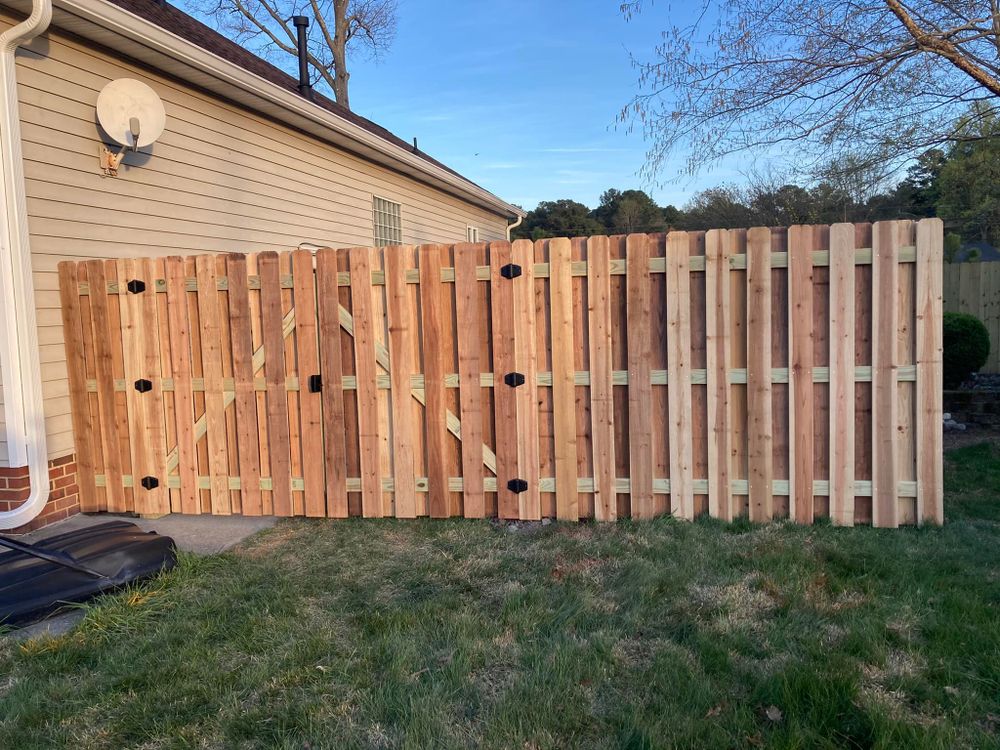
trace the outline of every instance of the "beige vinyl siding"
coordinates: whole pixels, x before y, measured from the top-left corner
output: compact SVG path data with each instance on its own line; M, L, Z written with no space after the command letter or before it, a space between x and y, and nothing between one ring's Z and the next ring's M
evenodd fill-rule
M18 77L24 158L50 456L55 457L73 451L56 268L66 258L104 258L291 249L302 243L336 246L373 245L373 194L402 204L403 243L464 242L468 225L479 227L482 241L505 238L505 218L193 89L52 31L18 54ZM127 155L117 178L103 178L98 167L98 150L102 141L95 123L95 105L99 91L110 79L133 77L150 84L164 102L168 121L162 137L145 153ZM0 445L0 466L6 459L6 445ZM0 29L11 23L0 17Z

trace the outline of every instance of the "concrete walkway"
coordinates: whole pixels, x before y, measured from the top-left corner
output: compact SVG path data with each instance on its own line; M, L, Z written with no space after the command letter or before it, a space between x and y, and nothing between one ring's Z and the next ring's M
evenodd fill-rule
M219 516L203 515L198 516L171 514L158 519L143 519L120 515L102 513L90 515L79 514L18 538L29 543L38 542L50 536L96 525L111 520L124 520L134 523L142 529L173 538L178 549L201 555L215 554L227 550L257 532L274 526L278 519L274 517ZM56 636L69 632L85 616L82 609L70 609L55 614L43 620L11 632L5 636L20 641L47 635Z
M257 532L274 526L278 519L274 517L191 515L170 514L158 519L145 519L113 514L100 513L88 515L79 514L19 538L29 542L36 542L50 536L96 525L111 520L124 520L134 523L142 529L173 538L178 549L202 555L214 554L227 550Z

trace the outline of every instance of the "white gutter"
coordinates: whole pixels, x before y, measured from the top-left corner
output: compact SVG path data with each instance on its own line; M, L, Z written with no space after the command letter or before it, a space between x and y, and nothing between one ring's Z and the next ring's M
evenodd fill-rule
M0 35L0 163L0 225L0 361L0 375L3 381L9 460L12 466L28 465L31 490L28 497L17 509L0 513L0 529L16 528L32 520L42 511L48 499L49 485L46 433L27 213L16 77L16 49L46 31L52 16L51 0L34 0L30 17Z
M506 227L506 237L509 242L511 238L511 231L520 226L523 221L525 217L522 213L521 215L518 215L516 221Z

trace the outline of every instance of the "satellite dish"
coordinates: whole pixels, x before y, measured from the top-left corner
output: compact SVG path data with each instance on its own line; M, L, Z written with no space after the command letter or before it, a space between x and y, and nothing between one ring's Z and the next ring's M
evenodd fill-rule
M97 104L97 115L99 123L106 133L118 143L133 150L150 145L161 135L165 125L165 111L160 98L150 86L136 79L122 78L109 82L99 94Z

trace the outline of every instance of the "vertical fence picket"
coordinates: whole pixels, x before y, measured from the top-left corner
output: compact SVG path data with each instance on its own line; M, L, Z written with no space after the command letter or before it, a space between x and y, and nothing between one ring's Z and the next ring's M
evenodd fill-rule
M591 420L594 475L595 519L599 521L614 521L617 517L617 498L615 468L615 435L610 284L610 251L608 237L592 237L587 240L589 319Z
M879 222L874 225L873 240L872 290L873 326L872 354L873 360L872 393L873 428L872 449L873 484L873 524L877 527L896 527L898 523L898 478L895 436L898 424L898 393L896 373L897 335L898 263L899 239L895 222Z
M491 286L494 394L495 432L497 467L498 516L502 519L518 519L518 493L511 488L510 482L518 477L518 442L520 434L515 389L505 382L506 375L515 371L516 354L514 336L514 299L513 280L506 278L503 271L512 264L512 245L507 242L495 242L490 244L490 282Z
M242 498L239 490L229 486L229 478L239 476L239 457L237 445L237 427L233 391L227 392L226 384L233 382L232 341L231 330L232 322L228 313L229 307L229 295L227 273L227 263L225 255L219 254L214 256L218 288L216 293L218 300L220 343L222 374L222 396L224 424L225 428L224 438L226 449L226 482L228 499L226 505L230 514L242 514Z
M692 482L693 456L693 426L691 378L690 263L689 239L687 232L671 232L668 237L666 253L666 295L668 354L668 394L671 514L690 521L694 516L694 502Z
M750 519L759 522L770 520L773 516L772 387L771 336L771 230L756 228L749 231L747 237L747 394Z
M124 368L132 459L133 491L135 499L134 511L138 513L154 515L164 513L169 504L166 492L165 459L159 465L156 445L160 432L157 428L154 397L162 386L158 373L151 368L155 352L150 352L153 342L149 341L147 332L157 328L154 324L151 329L143 296L153 294L153 281L147 274L146 262L131 259L118 262L118 277L120 288L127 288L130 281L147 283L147 291L135 292L127 291L121 302L121 334L124 345ZM151 385L149 389L141 390L137 386L140 380L148 380ZM143 484L146 477L152 477L156 482L147 486Z
M179 482L179 513L200 513L200 506L197 473L198 460L194 427L195 420L192 382L191 333L188 317L188 296L184 263L180 257L170 257L165 260L165 274L170 343L171 363L174 385L174 409L177 463L177 471Z
M229 514L228 463L226 449L226 432L224 412L220 313L215 256L203 255L195 258L198 292L198 303L201 332L201 348L204 377L204 387L211 501L211 513L216 514Z
M552 371L556 512L558 520L579 521L579 506L577 482L577 439L575 387L573 285L571 271L571 245L569 239L554 239L549 242Z
M628 405L631 514L633 518L650 518L653 514L653 481L651 397L651 311L649 268L649 241L646 235L629 235L626 241L626 268L628 331Z
M733 500L731 490L730 429L729 423L730 317L730 263L732 236L727 230L710 230L706 236L706 320L707 342L706 362L708 438L708 467L709 513L712 517L730 521L733 513Z
M251 321L246 257L238 254L227 255L228 299L235 394L236 442L240 479L240 506L244 515L257 516L263 512L260 478L261 474L259 449L257 403L254 379L252 326Z
M917 523L943 523L943 483L941 414L942 410L942 293L943 227L940 219L924 219L917 223L916 248L916 363L917 415L916 434L917 456Z
M415 421L411 391L411 376L415 373L413 339L420 329L412 318L405 273L412 265L408 260L413 251L411 247L397 247L385 253L385 277L389 334L390 374L390 393L392 424L392 445L395 516L399 518L415 518L417 513L415 475L415 438L418 426Z
M75 440L78 485L82 511L89 512L96 511L95 456L95 433L90 415L89 397L86 386L86 355L84 344L83 326L90 323L82 315L79 285L79 271L83 268L72 262L63 262L58 265L62 318L71 404L71 417Z
M463 484L463 513L466 518L481 518L485 516L485 504L483 466L483 397L481 381L482 366L480 342L486 333L480 300L479 282L477 278L477 259L481 245L458 244L454 251L458 365L461 430L461 460Z
M143 335L148 337L143 346L143 370L154 385L143 400L146 411L150 451L149 455L151 475L157 479L158 486L148 494L148 513L155 515L170 513L170 500L166 468L166 433L163 391L163 368L161 361L160 335L162 331L156 297L157 261L148 258L141 261L141 273L147 284L147 292L141 295L140 304Z
M325 500L325 478L323 462L314 459L312 454L323 441L321 420L322 382L313 387L312 377L321 377L320 371L317 323L315 278L312 253L305 250L296 250L291 255L295 319L295 339L299 380L299 405L300 431L303 457L302 466L304 485L304 515L311 517L322 517L326 515Z
M814 513L814 419L815 415L813 373L815 359L813 328L813 227L799 226L790 227L788 234L789 362L790 413L789 428L789 517L799 523L812 524Z
M93 320L98 406L100 417L102 462L105 469L105 485L106 509L110 512L125 512L127 505L123 476L125 472L122 461L120 427L114 383L116 378L113 330L118 331L118 320L111 315L105 261L87 261L88 282L91 290L91 313ZM116 272L113 280L118 281ZM121 358L120 348L117 354Z
M855 466L855 228L848 224L834 224L830 230L829 269L829 338L830 346L829 369L829 428L830 438L829 515L834 524L851 526L855 521L854 494Z
M284 353L283 320L278 255L273 252L262 252L257 257L260 291L261 323L267 403L267 424L270 479L273 514L279 516L291 516L293 511L291 485L290 436Z
M347 459L341 335L337 251L330 249L322 249L317 252L316 267L320 357L322 381L323 455L326 483L326 511L328 516L336 518L346 518L348 514L347 476L346 465Z
M372 286L370 250L363 248L352 248L347 251L350 267L352 316L353 316L355 371L357 382L357 415L362 504L362 515L367 518L383 516L381 479L379 473L378 395L376 378L375 339L372 297Z
M518 495L518 517L523 520L537 520L541 519L539 422L537 390L537 351L534 261L534 245L528 240L518 240L512 243L511 255L513 263L521 267L521 276L513 279L515 370L524 376L524 383L514 389L518 416L518 433L516 439L518 454L518 477L527 483L527 489Z
M90 498L81 498L81 507L89 507L95 512L107 510L107 495L105 486L98 486L97 475L106 476L102 443L103 423L97 391L89 386L90 382L96 383L97 369L94 322L91 296L80 294L81 342L84 350L86 415L89 421L91 432L91 464L93 492ZM77 263L78 280L89 287L89 263Z
M427 446L428 500L429 515L433 518L443 518L449 516L449 497L446 450L444 355L439 345L444 324L444 287L441 281L442 247L438 245L424 245L419 248L419 271L422 326L426 445Z

